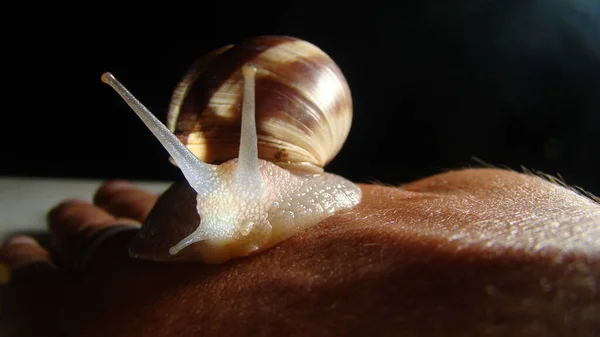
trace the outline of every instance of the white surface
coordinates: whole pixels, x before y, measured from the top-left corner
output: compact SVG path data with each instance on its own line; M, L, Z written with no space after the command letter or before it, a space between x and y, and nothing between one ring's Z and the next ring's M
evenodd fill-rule
M46 215L49 210L64 200L76 198L91 201L95 192L104 181L100 180L81 180L34 178L12 177L0 177L0 242L4 240L6 236L17 232L28 231L46 231ZM168 182L151 182L133 181L136 186L154 193L162 193L172 183Z

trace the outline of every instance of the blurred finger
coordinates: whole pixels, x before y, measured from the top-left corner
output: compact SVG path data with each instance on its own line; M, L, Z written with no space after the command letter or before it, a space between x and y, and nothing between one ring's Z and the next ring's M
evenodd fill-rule
M58 247L67 246L73 244L74 242L81 241L88 237L94 232L115 222L116 218L104 210L82 200L71 200L63 203L51 210L48 216L48 223L52 238L53 243Z
M137 228L140 226L132 220L128 219L117 218L110 214L106 211L88 202L79 200L72 200L63 203L51 210L48 216L48 222L53 245L59 255L65 262L70 263L81 257L82 253L89 245L90 238L103 230L122 225L127 225L127 227Z
M132 183L126 181L116 180L107 183L100 187L94 198L94 203L116 217L121 217L133 219L142 223L156 202L158 196L135 187Z
M36 264L43 263L41 264L52 265L51 258L49 252L45 249L35 240L31 237L27 236L16 236L7 240L0 249L0 284L4 284L8 282L12 271Z

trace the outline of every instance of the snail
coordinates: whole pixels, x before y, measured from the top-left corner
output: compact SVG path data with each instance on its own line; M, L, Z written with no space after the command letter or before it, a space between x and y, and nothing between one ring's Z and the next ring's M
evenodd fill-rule
M102 74L102 81L110 85L136 113L168 152L171 160L182 171L185 181L173 184L159 199L129 246L129 253L132 257L157 261L202 261L206 263L219 263L261 252L314 225L342 209L350 209L360 203L362 195L359 187L343 177L325 172L323 168L340 150L348 135L352 118L352 101L348 85L339 68L325 52L307 41L287 36L260 36L218 49L193 63L173 92L165 126L110 73Z

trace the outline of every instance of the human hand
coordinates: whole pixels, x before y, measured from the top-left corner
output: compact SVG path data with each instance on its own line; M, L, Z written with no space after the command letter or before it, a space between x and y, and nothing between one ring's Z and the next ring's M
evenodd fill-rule
M2 290L0 331L10 336L103 336L320 335L350 336L377 335L449 336L592 335L600 333L600 299L597 286L600 280L600 204L573 191L535 176L491 168L448 172L397 187L362 185L364 199L358 207L334 216L260 254L217 265L194 263L158 263L129 258L126 247L136 229L135 224L144 220L158 198L123 182L109 183L100 188L93 204L77 201L66 202L48 214L52 247L43 247L30 238L21 237L8 241L0 251L0 261L12 270L12 279Z

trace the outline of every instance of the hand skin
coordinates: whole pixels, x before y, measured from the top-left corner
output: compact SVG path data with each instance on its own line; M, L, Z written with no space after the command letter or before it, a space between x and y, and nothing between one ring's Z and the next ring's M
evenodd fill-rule
M85 270L75 274L64 266L79 255L83 240L99 228L134 220L143 221L157 198L123 182L108 183L98 191L94 205L79 201L61 204L48 215L56 254L53 261L42 246L22 238L7 242L0 252L0 261L14 268L11 282L2 289L0 336L428 336L600 336L600 204L571 190L535 176L497 169L471 169L443 173L398 187L363 185L363 201L355 209L340 213L262 253L215 266L198 263L159 263L129 258L126 249L134 231L117 233L96 249Z

